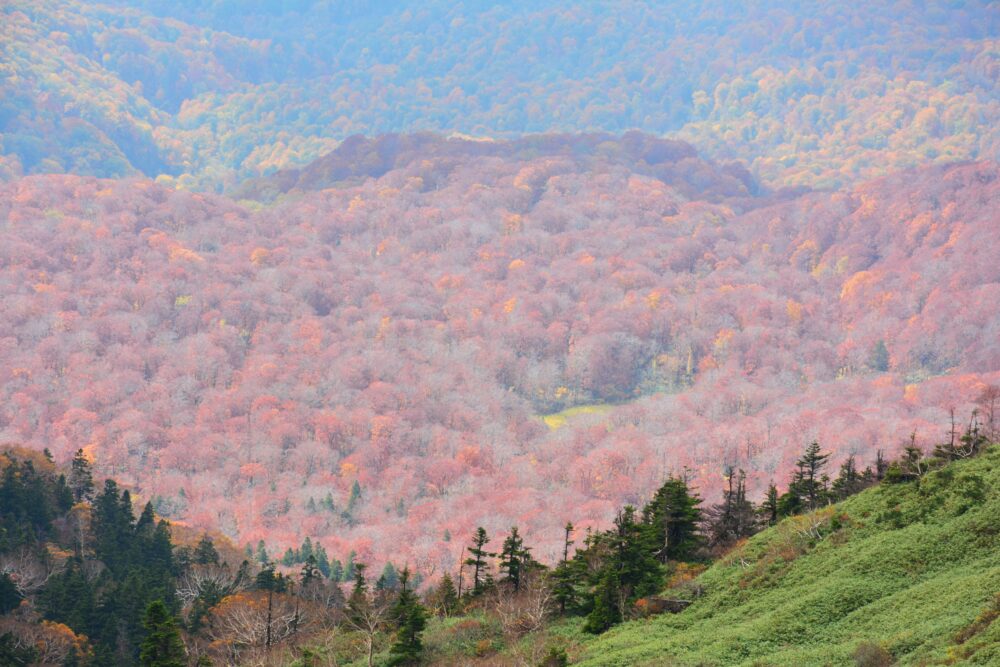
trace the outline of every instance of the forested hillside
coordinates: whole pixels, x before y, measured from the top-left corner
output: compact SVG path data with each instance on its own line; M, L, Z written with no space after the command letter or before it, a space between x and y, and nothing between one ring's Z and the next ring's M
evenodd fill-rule
M747 497L743 471L729 469L722 500L707 507L684 477L670 475L642 507L620 507L611 528L580 533L571 522L564 525L562 556L547 562L536 559L532 542L513 525L502 540L478 527L463 550L462 566L425 585L421 574L387 563L376 579L365 562L348 561L347 570L308 540L278 562L260 549L242 554L228 542L159 519L148 501L137 517L132 493L112 479L96 480L85 452L78 451L69 465L57 467L49 454L11 447L0 452L0 664L170 667L218 665L520 665L761 664L991 664L998 656L996 618L1000 618L998 529L1000 522L996 410L1000 389L991 387L991 398L962 431L953 431L926 452L912 443L895 461L878 454L870 466L849 458L833 476L829 456L817 442L806 447L782 491L772 486L759 504Z
M14 0L0 6L0 177L63 171L97 176L168 175L167 182L208 190L238 185L243 179L310 162L350 135L431 130L500 138L528 133L641 130L691 139L718 160L739 157L767 184L834 187L923 163L998 157L998 12L991 2L723 2L464 2L270 2Z
M1000 453L995 448L986 458L959 463L907 485L884 484L824 511L788 520L752 539L716 563L692 584L672 593L688 594L697 587L701 595L684 613L631 622L584 646L575 664L599 666L710 665L994 665L1000 662L1000 477Z
M74 176L27 177L0 189L0 284L5 316L0 325L0 438L50 451L63 462L81 446L97 467L152 500L158 514L204 528L216 528L237 541L284 549L311 536L340 558L390 552L423 570L454 566L463 548L449 539L481 524L494 533L516 522L551 557L570 510L582 527L605 525L621 502L640 502L670 473L684 472L710 495L726 465L744 467L754 494L791 467L803 443L819 438L842 460L850 453L893 452L914 432L921 443L938 437L952 407L965 413L1000 372L997 342L1000 273L995 229L1000 183L995 162L914 171L833 194L768 194L740 168L706 161L687 145L631 133L623 137L556 137L494 145L424 136L351 141L315 165L250 188L279 198L267 204L176 191L141 180L108 181Z

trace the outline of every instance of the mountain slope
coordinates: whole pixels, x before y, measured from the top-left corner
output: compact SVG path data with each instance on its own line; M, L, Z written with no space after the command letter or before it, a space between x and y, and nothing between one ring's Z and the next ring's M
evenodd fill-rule
M705 497L713 498L724 464L744 466L754 494L790 468L804 442L818 439L840 459L852 451L869 460L878 446L891 451L915 430L921 442L937 436L951 406L964 412L1000 371L995 304L1000 283L995 213L1000 199L1000 169L983 162L912 172L840 193L815 193L784 201L752 193L741 173L691 155L688 149L633 135L618 140L538 141L526 152L424 138L411 157L375 140L355 144L380 149L386 173L340 182L318 165L314 184L266 206L170 190L145 181L112 181L56 176L26 178L0 188L0 288L6 317L0 323L0 442L50 448L62 462L83 446L101 471L132 485L167 518L219 529L242 543L263 539L282 547L319 537L332 555L387 553L449 568L463 548L446 535L467 535L481 522L492 534L519 524L545 558L557 547L562 521L602 526L623 502L640 502L669 472L687 469ZM544 423L541 414L581 407Z
M69 172L102 176L145 175L205 190L237 186L243 179L310 162L355 133L435 131L511 138L526 133L639 130L691 139L721 159L741 158L766 184L834 187L921 164L998 156L998 15L992 3L801 2L645 2L457 3L439 1L394 3L320 2L261 3L129 1L15 0L0 6L0 93L0 178L26 173Z
M754 537L696 579L705 592L684 612L626 624L585 645L579 665L854 665L853 655L863 641L870 661L884 650L901 665L996 664L1000 659L1000 551L1000 449L995 447L980 458L957 463L911 484L884 484L809 517L794 517ZM890 664L874 661L857 664ZM806 535L807 529L822 537Z

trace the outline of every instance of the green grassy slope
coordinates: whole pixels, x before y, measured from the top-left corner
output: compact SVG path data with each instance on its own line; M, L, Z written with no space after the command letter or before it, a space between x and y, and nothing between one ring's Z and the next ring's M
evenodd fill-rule
M705 591L684 613L631 622L583 644L574 665L854 665L854 652L862 642L871 642L888 651L900 665L968 664L1000 665L1000 621L994 621L1000 611L1000 448L995 446L977 459L960 462L925 477L918 483L879 486L810 517L796 517L758 535L714 565L698 579ZM812 527L819 538L807 534Z

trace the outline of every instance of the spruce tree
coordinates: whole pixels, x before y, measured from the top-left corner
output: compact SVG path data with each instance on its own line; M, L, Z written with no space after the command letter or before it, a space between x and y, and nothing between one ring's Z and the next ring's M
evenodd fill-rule
M310 585L321 580L322 574L317 566L315 556L310 555L303 566L300 572L300 585L303 590L307 589Z
M510 535L504 540L499 556L499 569L504 574L502 582L512 587L515 592L519 592L524 578L533 561L530 555L530 549L524 546L523 540L519 534L517 527L512 527Z
M457 611L459 606L459 601L455 585L450 573L445 572L432 597L434 606L440 616L448 617Z
M649 546L649 541L646 533L647 527L637 522L635 508L626 505L618 514L615 520L613 529L610 533L611 554L609 566L614 570L621 595L622 603L657 592L662 581L662 569ZM625 609L623 605L619 613L624 615Z
M346 509L346 515L351 516L356 508L361 499L361 488L359 483L356 479L352 485L352 487Z
M729 468L726 472L727 488L723 491L723 501L711 507L708 513L708 526L709 540L712 546L724 548L753 533L755 526L753 505L746 499L745 473L742 469L737 472Z
M207 534L203 534L196 547L192 557L194 563L205 565L210 564L219 564L220 558L218 551L216 549L212 540Z
M859 492L865 488L866 484L863 476L857 469L854 455L852 453L844 462L840 468L838 476L834 481L831 488L831 492L834 498L838 500L842 500Z
M609 568L603 574L595 590L592 611L588 614L583 630L588 633L597 634L603 633L614 625L623 621L620 609L621 601L621 595L618 581L615 572Z
M575 583L579 577L573 562L569 558L569 550L573 543L572 536L575 527L568 521L564 528L564 548L562 558L552 573L553 589L553 594L559 605L560 614L565 614L568 608L574 605L576 600Z
M142 667L186 667L185 649L175 620L162 600L155 600L147 606L142 624L147 634L140 645L139 662Z
M490 540L484 528L478 527L474 536L472 546L466 548L471 556L465 560L464 564L473 567L473 587L470 593L473 596L478 596L487 588L486 583L486 578L487 558L491 557L495 555L485 550L485 546Z
M376 590L396 590L400 584L400 573L390 561L386 563L376 585Z
M423 650L422 640L421 636L426 624L426 612L415 594L410 588L410 571L405 566L399 576L400 591L392 610L391 615L397 626L396 638L390 649L390 656L389 665L414 665L419 663Z
M680 477L671 476L658 490L651 501L643 508L643 520L651 545L658 560L665 563L669 560L686 561L696 558L703 541L699 531L702 514L699 506L702 500L689 489L686 480Z
M72 461L70 474L68 483L76 502L90 500L93 494L94 486L91 465L84 453L82 449L78 449Z
M796 463L797 469L792 482L789 486L789 492L799 499L801 507L813 511L828 499L822 472L826 466L830 455L822 453L818 442L814 441L807 446L801 458Z
M325 549L321 544L317 543L316 548L316 563L318 568L324 577L330 578L331 574L331 566L328 555Z
M365 575L366 564L362 563L355 563L352 568L354 575L354 585L347 602L347 613L358 625L362 624L361 617L368 604L368 587Z
M776 487L772 480L769 484L764 501L758 511L760 519L764 524L770 526L776 524L779 517L779 495Z

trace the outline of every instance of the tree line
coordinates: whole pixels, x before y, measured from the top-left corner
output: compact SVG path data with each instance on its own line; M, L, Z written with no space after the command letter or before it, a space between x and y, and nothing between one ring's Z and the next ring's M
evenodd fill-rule
M643 506L622 506L609 529L579 533L571 522L564 524L561 559L543 565L517 527L495 539L481 526L472 535L457 573L445 572L435 584L421 588L420 576L410 568L387 564L378 577L370 577L367 565L350 556L351 580L335 572L322 546L308 539L276 561L266 557L266 548L250 554L209 536L174 538L180 528L156 517L149 502L137 514L131 494L110 478L97 485L87 458L80 450L68 469L61 472L48 453L13 448L0 453L0 664L139 665L146 667L250 663L276 650L297 646L302 664L308 665L313 639L337 632L355 637L368 664L413 665L425 659L424 633L429 617L482 613L496 619L505 633L517 638L540 628L554 616L581 616L585 631L597 634L660 605L677 611L692 601L658 598L672 575L706 565L749 536L789 516L811 512L880 483L908 483L949 462L978 455L995 437L975 413L962 430L953 422L945 440L926 453L912 439L893 461L878 451L872 464L862 469L851 455L831 474L830 457L816 441L804 447L783 493L772 482L758 504L748 499L744 471L727 468L720 500L706 507L685 474L669 476ZM546 665L565 664L565 655L555 648L540 661Z

